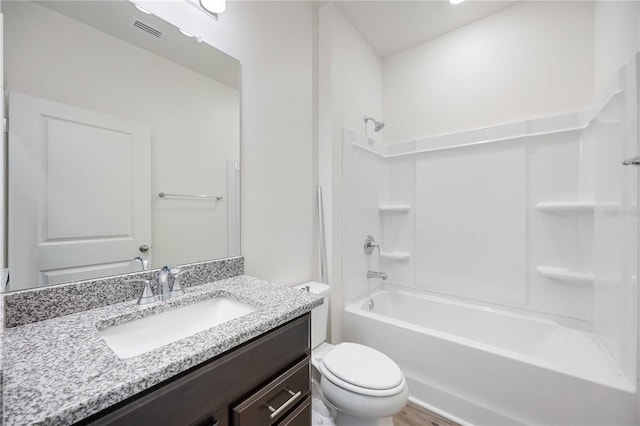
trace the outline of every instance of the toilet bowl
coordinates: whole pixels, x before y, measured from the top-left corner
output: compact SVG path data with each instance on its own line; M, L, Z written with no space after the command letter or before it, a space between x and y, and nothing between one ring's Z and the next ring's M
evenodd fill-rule
M332 345L325 342L328 316L328 300L329 286L319 283L311 282L296 287L325 297L324 304L312 310L311 328L312 332L312 364L315 376L319 379L321 395L315 395L337 411L336 426L392 426L391 416L400 411L407 404L409 393L405 377L395 362L383 353L365 345L348 342Z

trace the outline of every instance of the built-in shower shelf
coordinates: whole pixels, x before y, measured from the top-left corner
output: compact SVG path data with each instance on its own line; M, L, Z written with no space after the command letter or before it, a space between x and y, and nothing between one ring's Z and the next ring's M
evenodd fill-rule
M591 202L581 202L540 202L535 205L537 209L543 212L553 214L570 216L574 215L591 214L594 212L595 207L595 203Z
M379 205L378 209L380 213L408 213L410 210L411 206L408 204L387 204L383 205Z
M540 266L536 269L540 274L547 278L575 285L591 285L594 281L594 277L593 273L572 271L564 268L545 266Z
M395 251L393 252L384 252L384 251L380 253L380 258L395 261L406 261L410 259L410 253L406 252Z

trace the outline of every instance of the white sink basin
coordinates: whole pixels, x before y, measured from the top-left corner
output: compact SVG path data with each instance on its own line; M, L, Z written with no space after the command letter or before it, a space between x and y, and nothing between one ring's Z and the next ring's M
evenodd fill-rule
M121 358L128 358L136 356L187 337L255 311L257 309L244 303L225 297L216 297L146 317L106 328L100 331L100 335L112 350Z

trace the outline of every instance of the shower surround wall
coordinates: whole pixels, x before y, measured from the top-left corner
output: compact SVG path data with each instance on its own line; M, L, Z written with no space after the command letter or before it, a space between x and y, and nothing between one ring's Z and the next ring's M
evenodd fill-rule
M638 169L619 165L622 160L638 154L637 59L616 74L590 108L582 111L397 144L379 144L351 130L343 131L344 221L343 306L369 294L382 283L366 277L366 270L387 271L391 285L408 287L457 301L470 301L484 307L502 309L592 333L593 344L625 383L623 393L633 394L636 390ZM488 401L452 381L438 384L447 387L449 393L488 407L500 407L499 401ZM509 407L511 420L547 422L561 419L528 413L525 405ZM375 345L370 336L360 334L345 316L345 338ZM381 245L381 254L364 255L361 242L370 233ZM573 407L577 410L596 401L583 400ZM615 400L626 411L629 397ZM420 366L399 364L407 372ZM533 347L534 354L542 353L543 347ZM434 395L422 395L425 401Z
M351 258L370 269L380 269L389 273L389 280L393 283L480 301L517 307L584 320L591 320L591 291L589 287L551 283L536 270L537 266L558 266L577 271L589 269L589 236L581 234L580 229L588 229L589 216L558 216L541 212L535 207L538 202L580 201L580 130L570 130L551 135L518 137L489 143L475 143L462 147L445 146L437 150L385 158L367 149L368 140L346 129L345 134L345 231L353 235L348 241L359 241L371 233L381 244L381 256L365 256L360 246L352 244L350 256L344 267L354 264ZM344 291L346 302L362 295L365 288L349 285ZM361 268L345 283L363 282ZM393 145L374 145L372 149L398 148Z

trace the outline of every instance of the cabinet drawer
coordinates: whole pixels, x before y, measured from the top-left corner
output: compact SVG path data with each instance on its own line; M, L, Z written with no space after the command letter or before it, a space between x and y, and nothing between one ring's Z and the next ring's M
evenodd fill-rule
M284 417L295 406L306 398L310 392L310 357L302 360L234 407L233 412L234 426L245 426L272 425Z
M290 414L279 423L278 426L309 426L311 423L311 396L307 396L304 402L301 404Z

